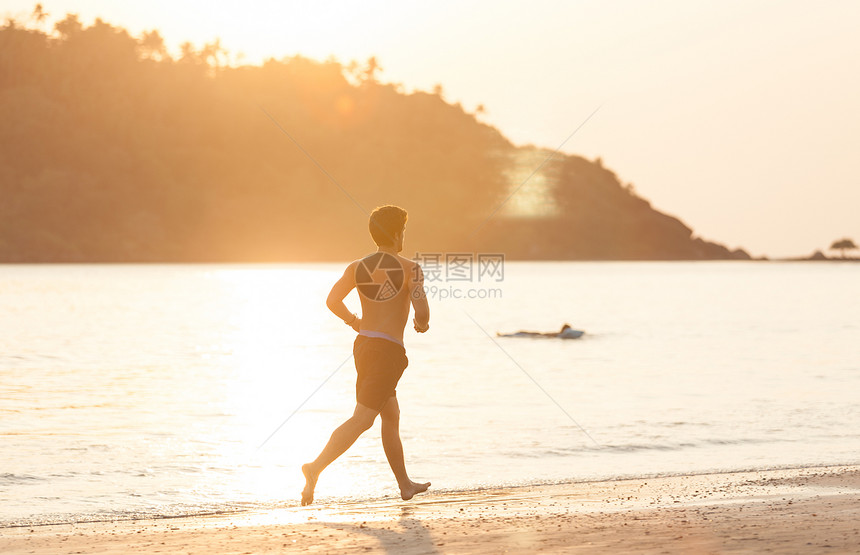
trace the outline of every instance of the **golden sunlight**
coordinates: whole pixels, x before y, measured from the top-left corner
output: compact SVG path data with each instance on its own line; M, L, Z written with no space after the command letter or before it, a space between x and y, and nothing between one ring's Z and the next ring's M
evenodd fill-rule
M235 477L237 490L254 493L260 499L283 499L285 492L299 492L301 483L298 468L325 440L334 423L348 414L352 403L352 360L344 360L349 353L348 341L337 350L327 346L344 330L324 309L325 291L338 275L336 271L309 269L305 266L299 271L282 267L219 268L210 275L219 285L227 312L225 332L220 347L227 355L231 379L212 386L223 389L219 411L233 416L235 442L219 444L219 459L222 464L246 469ZM347 469L334 470L327 482L327 489L348 493L355 478ZM340 372L319 390L315 391L340 364Z

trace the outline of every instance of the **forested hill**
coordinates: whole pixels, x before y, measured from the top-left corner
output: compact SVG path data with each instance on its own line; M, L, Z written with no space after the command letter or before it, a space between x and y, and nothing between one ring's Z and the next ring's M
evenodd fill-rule
M400 86L380 82L374 58L362 65L294 58L267 61L261 66L227 64L218 43L199 48L184 44L181 56L169 56L157 31L135 37L100 20L88 28L69 15L50 33L10 21L0 33L0 262L190 261L281 261L350 259L373 248L366 230L367 213L379 204L395 203L410 210L407 252L502 252L510 258L565 259L682 259L737 258L747 254L697 239L680 221L655 211L601 164L575 156L558 155L501 209L496 210L521 182L525 159L537 165L552 153L512 145L500 132L436 93L405 93ZM523 199L532 201L524 212Z

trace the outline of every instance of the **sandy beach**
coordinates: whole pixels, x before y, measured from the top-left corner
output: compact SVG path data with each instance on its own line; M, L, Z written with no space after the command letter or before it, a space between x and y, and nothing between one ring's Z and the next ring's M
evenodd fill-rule
M760 471L492 489L467 492L435 492L406 503L392 498L366 503L347 503L203 517L8 528L0 531L0 550L5 553L264 553L281 552L338 553L491 553L570 552L601 553L857 553L860 543L860 467L833 467Z

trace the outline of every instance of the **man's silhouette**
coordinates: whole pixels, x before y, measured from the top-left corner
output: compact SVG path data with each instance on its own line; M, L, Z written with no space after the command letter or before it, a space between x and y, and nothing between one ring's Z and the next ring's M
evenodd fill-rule
M349 264L341 278L334 284L327 299L327 308L358 332L353 351L357 373L356 388L356 405L353 415L334 431L326 446L315 460L302 466L306 482L302 495L302 506L312 503L316 482L321 472L349 448L362 433L371 427L377 415L381 415L383 447L390 466L398 482L402 499L407 500L428 489L430 483L415 483L407 475L399 429L399 408L395 388L408 363L403 344L403 334L411 306L415 312L413 323L416 331L422 334L429 329L429 308L423 285L423 274L418 264L399 255L403 247L407 212L396 206L387 205L375 209L370 216L369 225L371 235L378 248L376 252ZM363 317L350 313L343 300L354 287L358 290Z

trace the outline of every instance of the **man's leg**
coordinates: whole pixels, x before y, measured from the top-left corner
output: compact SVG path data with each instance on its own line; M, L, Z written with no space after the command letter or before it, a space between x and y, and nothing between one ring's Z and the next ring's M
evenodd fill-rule
M318 457L312 462L302 466L302 471L306 479L306 484L302 494L302 506L312 503L316 483L320 473L330 464L346 451L357 439L362 433L371 427L378 413L378 411L357 403L353 416L347 420L333 432L330 439Z
M426 491L432 485L428 482L419 484L410 480L406 471L402 444L399 433L399 405L396 397L391 396L381 411L382 442L387 459L400 487L402 499L409 500L416 494Z

